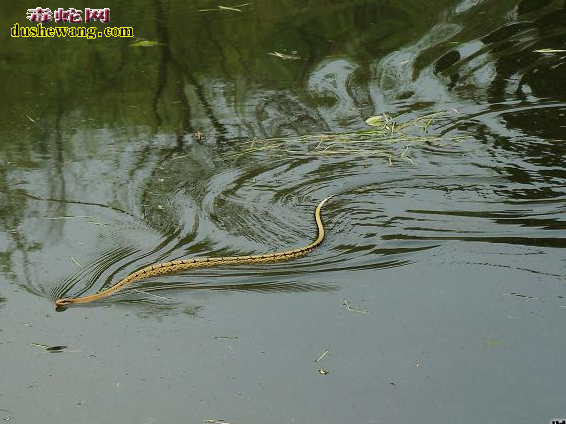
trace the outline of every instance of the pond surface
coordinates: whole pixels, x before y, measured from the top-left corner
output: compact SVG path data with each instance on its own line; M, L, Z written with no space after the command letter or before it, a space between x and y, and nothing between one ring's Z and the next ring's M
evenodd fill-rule
M17 1L2 15L0 153L0 418L18 423L370 423L543 423L566 416L564 323L566 319L566 4L562 1L262 1L249 4L158 0L150 2L109 2L112 27L133 27L135 38L11 38L8 27L32 25L25 17L30 4ZM333 194L323 211L328 236L316 250L293 261L201 269L137 282L105 300L55 312L54 299L94 294L147 264L181 258L250 255L299 248L316 238L313 211L320 200ZM376 115L377 128L364 123Z

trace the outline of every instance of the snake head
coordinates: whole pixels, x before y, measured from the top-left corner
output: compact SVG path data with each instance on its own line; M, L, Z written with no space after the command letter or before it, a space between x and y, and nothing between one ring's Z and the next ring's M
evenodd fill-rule
M60 298L55 301L55 306L56 304L57 308L64 308L73 303L72 299L66 298Z

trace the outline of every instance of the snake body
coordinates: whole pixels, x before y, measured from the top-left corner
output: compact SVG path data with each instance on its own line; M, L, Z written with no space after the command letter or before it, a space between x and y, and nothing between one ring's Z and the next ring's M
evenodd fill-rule
M315 240L309 244L296 249L269 254L244 256L199 258L183 259L149 265L129 275L112 286L95 294L91 295L73 298L60 298L55 301L56 307L65 307L71 304L89 303L110 296L123 288L133 282L150 277L198 268L205 268L222 265L228 265L251 264L267 262L289 260L303 255L311 251L321 244L325 236L325 232L321 216L321 210L323 206L332 196L322 200L315 209L315 219L317 227L317 236Z

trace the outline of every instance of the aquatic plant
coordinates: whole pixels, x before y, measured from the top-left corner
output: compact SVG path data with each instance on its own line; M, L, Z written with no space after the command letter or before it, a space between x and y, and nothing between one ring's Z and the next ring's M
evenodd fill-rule
M243 157L266 152L288 156L303 155L357 155L367 157L386 157L391 165L396 157L413 163L408 154L410 146L416 144L460 141L468 137L459 135L454 136L443 134L438 131L431 131L431 127L437 128L448 121L448 112L436 112L409 119L403 120L403 116L393 117L385 113L368 118L365 122L370 128L350 131L268 138L261 139L255 138L244 142L243 149L236 153L227 156L230 157Z

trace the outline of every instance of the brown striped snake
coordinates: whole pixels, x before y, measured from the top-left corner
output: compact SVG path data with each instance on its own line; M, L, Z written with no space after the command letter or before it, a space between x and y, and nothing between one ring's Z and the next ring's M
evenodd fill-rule
M182 271L191 269L211 267L219 265L233 265L257 263L288 260L305 254L311 251L321 244L325 236L325 232L321 216L321 210L323 206L332 196L330 196L321 201L315 209L315 218L318 234L316 239L308 245L297 249L269 254L259 255L226 257L210 258L199 258L176 260L169 262L153 264L145 267L129 275L114 285L93 295L71 298L60 298L55 301L56 307L65 307L71 304L87 303L101 299L111 295L133 282L150 277Z

